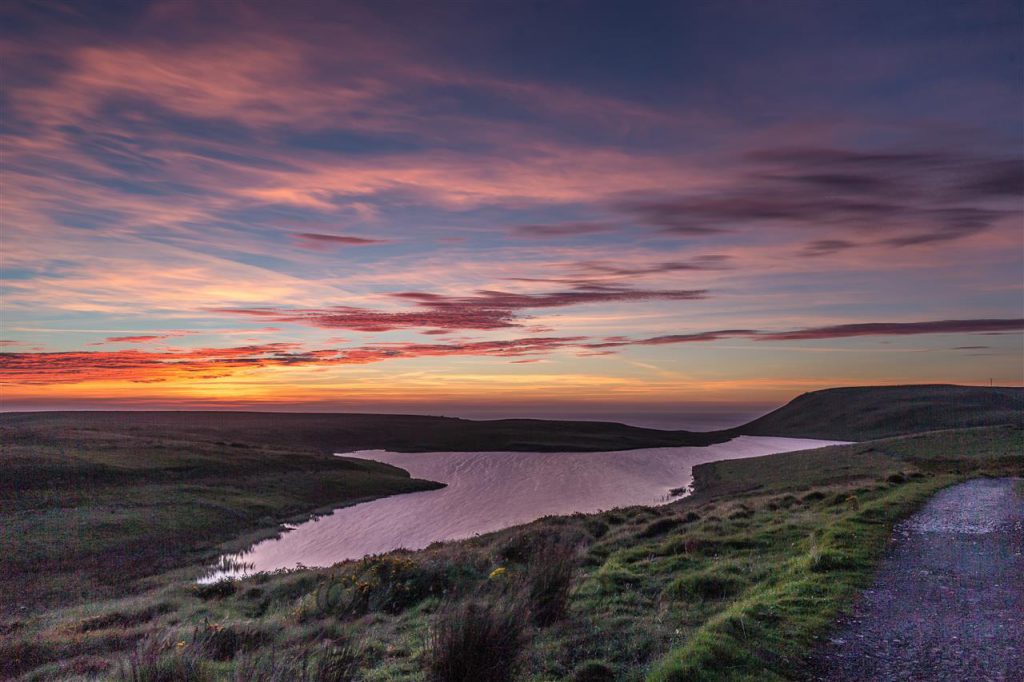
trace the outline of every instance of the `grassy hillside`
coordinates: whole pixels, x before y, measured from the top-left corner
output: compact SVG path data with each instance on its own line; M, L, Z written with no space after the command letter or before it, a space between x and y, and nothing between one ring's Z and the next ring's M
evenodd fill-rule
M704 445L728 440L728 435L656 430L605 422L516 419L481 421L431 416L307 413L197 412L48 412L0 414L0 426L29 428L41 433L59 433L71 430L98 430L132 435L143 434L154 438L253 443L271 447L327 453L368 449L384 449L400 452L459 451L604 451L667 446Z
M803 394L781 408L732 431L737 434L778 436L860 441L934 430L1007 424L1021 424L1024 420L1024 389L957 386L949 385L911 385L900 386L836 388Z
M320 570L297 570L204 587L189 583L185 576L165 579L144 595L19 616L4 623L0 657L6 672L37 680L72 679L94 674L114 679L267 680L490 680L571 681L768 680L801 679L805 657L841 607L869 580L876 560L885 550L892 523L910 513L939 488L976 475L1024 475L1024 431L1013 426L937 432L797 453L700 465L696 470L698 493L669 505L549 518L466 541L436 545L419 552L399 552ZM455 662L464 667L462 677L449 675Z
M145 579L167 570L214 559L218 545L255 531L269 532L289 517L371 498L438 487L435 483L411 479L404 470L378 463L338 457L275 445L209 440L192 433L175 433L169 429L122 428L96 419L88 424L7 415L0 425L0 613L10 613L55 604L126 594L146 586Z
M636 428L612 423L523 420L475 421L436 417L387 415L193 412L46 412L0 414L0 521L5 531L0 538L0 612L120 594L137 589L145 579L164 571L214 558L220 544L258 531L267 533L289 517L376 497L437 487L435 483L411 480L405 471L381 464L333 457L330 453L376 448L404 451L457 450L611 450L670 445L696 445L727 440L729 436Z

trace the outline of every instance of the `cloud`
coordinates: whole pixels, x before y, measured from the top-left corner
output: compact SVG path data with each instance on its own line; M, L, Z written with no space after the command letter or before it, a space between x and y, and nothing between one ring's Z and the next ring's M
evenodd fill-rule
M629 339L625 337L610 337L601 342L587 344L587 348L615 348L629 346L652 346L685 343L715 341L737 337L746 337L758 335L758 331L738 329L740 330L722 330L685 334L664 335L642 339Z
M147 352L142 350L0 353L0 383L8 385L43 385L106 381L153 383L168 381L197 381L220 378L269 367L359 365L402 359L462 356L509 357L523 360L567 349L582 357L609 355L617 348L717 341L733 338L747 338L759 341L822 340L867 336L899 336L925 334L982 333L1018 331L1024 329L1024 319L969 319L895 323L864 323L815 327L780 332L734 329L657 336L639 339L617 336L595 342L585 336L528 337L502 340L469 341L435 344L405 342L370 344L353 348L304 350L296 343L274 343L223 348L204 348Z
M425 357L469 356L519 357L548 353L577 346L587 337L530 337L517 339L441 344L392 343L342 349L300 350L297 343L276 343L226 348L206 348L149 352L137 350L28 353L0 353L0 385L40 385L119 381L137 383L156 383L168 381L197 381L221 378L268 367L351 365L370 364L389 360Z
M483 290L467 296L450 296L418 291L393 293L391 297L415 303L417 309L392 312L345 306L315 309L251 308L222 308L215 312L257 317L275 321L326 328L348 329L366 332L382 332L403 329L426 328L433 334L443 330L490 330L521 327L520 316L526 310L553 308L593 303L630 302L658 299L663 300L698 300L707 297L705 290L639 290L613 285L587 284L570 290L536 294Z
M659 261L630 265L608 260L596 260L582 261L570 264L559 264L560 268L567 270L567 275L552 277L510 277L504 278L509 281L561 284L584 288L606 285L609 280L628 279L650 275L657 275L684 272L725 270L730 268L730 256L718 254L709 254L695 257L689 260Z
M377 245L391 243L391 240L360 237L348 235L336 235L304 232L291 234L299 247L312 250L324 250L336 247L347 246L360 246Z
M1018 331L1024 329L1024 319L962 319L915 322L859 323L807 328L785 332L761 332L755 337L759 340L807 340L845 338L863 336L900 336L926 334L945 334Z
M806 244L802 252L802 255L811 257L829 255L857 247L858 245L850 241L839 239L827 239L814 241Z
M511 228L513 234L520 237L543 238L554 238L594 234L607 232L615 229L614 225L596 222L561 222L563 223L519 225Z
M821 340L871 336L902 336L932 334L996 333L1024 330L1024 319L964 319L912 322L861 323L814 327L785 331L770 331L747 329L728 329L686 334L664 335L640 339L633 339L626 337L609 337L599 342L585 344L586 348L604 349L637 346L651 346L725 340L732 338L746 338L758 341Z
M749 152L734 179L713 191L693 192L682 195L625 197L613 203L614 210L641 224L655 227L666 233L692 237L774 226L799 228L831 235L811 243L804 255L817 256L856 246L847 236L857 235L877 244L900 247L955 240L984 231L1001 219L1020 212L1019 206L1005 205L1001 200L1019 195L1022 187L1021 161L1009 158L990 158L945 152L865 152L825 148L781 148Z
M46 384L77 383L85 381L141 381L209 378L229 375L237 371L310 359L307 354L298 355L293 352L299 346L289 343L272 343L226 348L201 348L186 350L151 352L138 350L25 353L0 353L0 381L6 384Z
M153 334L131 335L106 337L105 342L110 343L145 343L189 335L197 333L192 331L174 331L165 333ZM245 330L249 332L253 330Z

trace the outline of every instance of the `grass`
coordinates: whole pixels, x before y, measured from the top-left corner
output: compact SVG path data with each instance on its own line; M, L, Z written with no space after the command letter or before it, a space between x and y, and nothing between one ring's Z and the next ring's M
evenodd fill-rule
M482 601L470 600L448 605L435 617L425 658L426 676L430 682L460 682L471 680L478 682L504 682L514 679L520 664L519 659L526 643L525 623L527 619L521 603L507 597Z
M1008 387L979 387L944 385L911 385L902 386L834 388L803 394L784 406L735 430L735 433L858 441L892 437L911 433L995 425L1024 423L1024 389Z
M991 427L931 433L769 457L699 465L695 495L657 508L634 507L589 515L554 517L461 542L439 544L418 552L400 552L320 569L261 574L215 590L165 575L143 594L34 612L4 621L0 657L7 673L28 680L118 678L120 667L139 651L150 652L142 659L175 670L200 670L198 679L323 679L306 672L330 650L343 651L347 674L365 682L437 680L740 680L800 679L806 660L837 614L870 579L876 561L885 550L893 523L909 514L942 487L979 475L1024 475L1024 432L1015 427ZM470 651L487 653L470 671L453 665ZM538 619L535 613L553 605L548 616Z
M6 414L0 432L0 529L0 615L13 616L43 608L128 595L161 583L153 576L213 560L228 542L243 544L257 533L274 534L278 523L325 508L381 496L438 487L432 482L413 480L403 470L377 463L279 447L204 439L195 434L159 435L144 429L108 430L65 423L60 429L28 419L8 420Z

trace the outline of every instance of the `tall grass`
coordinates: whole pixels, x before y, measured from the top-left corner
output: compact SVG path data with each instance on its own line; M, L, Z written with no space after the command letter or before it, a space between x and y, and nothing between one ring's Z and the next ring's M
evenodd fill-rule
M426 658L426 670L428 682L505 682L514 679L526 641L526 609L520 600L507 598L487 602L467 601L449 605L441 610L436 617L431 631Z
M565 617L567 613L572 586L578 563L576 547L564 541L556 541L548 544L535 554L528 566L526 577L526 587L531 619L536 626L545 627L552 624Z
M235 667L234 682L353 682L358 679L362 656L360 648L351 642L327 643L305 649L297 655L282 655L273 650L260 656L249 656L241 657Z
M192 650L188 649L183 642L178 644L152 639L140 644L115 667L113 678L116 682L207 682L213 679L207 663Z

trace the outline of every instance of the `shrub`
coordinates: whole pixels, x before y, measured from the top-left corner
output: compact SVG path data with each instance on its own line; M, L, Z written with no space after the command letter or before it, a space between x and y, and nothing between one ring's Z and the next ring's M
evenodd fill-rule
M453 573L464 569L444 561L430 561L418 562L407 556L389 555L364 559L356 565L352 571L343 576L333 576L301 601L298 611L300 619L310 616L334 615L340 617L357 616L376 611L397 614L430 596L443 596L454 583Z
M234 594L236 587L235 582L229 579L222 579L217 581L209 583L202 583L194 585L192 589L195 595L199 598L204 600L225 598Z
M514 678L525 643L524 625L525 615L521 602L504 600L486 603L466 602L444 607L436 618L431 632L426 655L427 679L431 682L506 682Z
M893 484L899 485L905 483L907 479L903 473L895 473L887 477L887 482Z
M497 556L504 563L510 562L515 563L528 563L536 555L558 540L560 536L557 531L547 530L524 530L513 533L497 550Z
M606 535L609 529L609 525L600 519L590 518L583 524L588 533L596 539L600 539Z
M575 548L566 543L553 543L531 560L526 573L526 588L532 621L537 625L543 627L551 624L563 618L567 612L570 593L577 566L577 558Z

